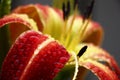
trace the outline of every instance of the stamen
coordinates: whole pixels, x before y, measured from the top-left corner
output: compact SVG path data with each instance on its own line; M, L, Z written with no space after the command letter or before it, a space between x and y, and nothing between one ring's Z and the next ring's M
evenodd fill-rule
M96 0L92 0L90 4L90 6L89 4L86 10L83 15L83 22L84 20L89 18L93 10L94 5L95 1Z
M71 38L71 33L73 26L77 13L77 6L76 6L73 17L72 18L69 29L68 29L65 42L65 46L68 47L69 47L70 43L69 45L70 36Z
M67 20L70 14L70 11L71 11L70 1L68 0L67 3L65 4L64 2L62 6L62 10L63 10L63 18L65 20L64 27L63 27L63 33L61 34L61 37L60 40L62 43L65 44L65 37L67 32L66 31L67 28L66 28L66 25L67 25ZM67 4L67 5L66 4Z
M94 6L95 0L92 0L90 5L87 7L86 12L84 12L83 21L83 23L79 30L79 34L81 38L79 41L82 41L83 37L85 33L85 31L88 25L91 18L92 11Z
M80 43L84 38L86 28L87 28L91 18L91 15L94 4L94 2L96 1L92 0L91 4L88 6L84 15L83 22L79 29L77 34L75 34L79 36L75 36L71 41L68 47L68 49L72 49L71 48L76 46L76 44Z
M87 46L86 46L82 47L82 48L79 52L77 56L80 57L84 54L83 53L87 50Z
M73 5L74 11L77 5L78 7L78 0L74 0L74 7Z
M65 19L65 10L66 12L65 7L65 3L63 3L62 5L63 17L64 21Z
M71 11L70 2L69 0L68 0L67 5L67 16L68 14L67 18L70 14L70 9Z
M64 2L62 6L63 14L63 18L64 20L67 19L70 14L70 9L71 9L70 5L70 1L68 0L67 3L67 4L66 6Z

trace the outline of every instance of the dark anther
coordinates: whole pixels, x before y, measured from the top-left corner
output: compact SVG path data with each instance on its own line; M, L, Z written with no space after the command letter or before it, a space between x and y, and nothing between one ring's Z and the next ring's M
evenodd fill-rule
M83 53L87 50L87 46L86 46L82 47L82 48L79 52L77 56L80 57L84 54Z
M63 17L64 21L65 19L65 10L66 12L65 7L65 3L63 3L62 5Z
M74 10L78 4L78 0L74 0Z
M92 0L90 4L90 6L89 4L85 11L83 15L84 19L88 19L90 16L92 12L94 6L95 0Z
M70 1L68 0L67 5L67 15L71 14L70 13Z
M67 5L64 4L66 3L63 3L62 8L63 12L63 16L64 20L67 19L70 13L70 1L68 0Z

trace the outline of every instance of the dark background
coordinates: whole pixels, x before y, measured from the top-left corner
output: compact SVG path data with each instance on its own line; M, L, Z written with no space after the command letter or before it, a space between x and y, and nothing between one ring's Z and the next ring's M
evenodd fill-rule
M102 47L108 51L108 53L109 51L111 55L113 55L119 64L120 66L120 59L119 61L120 57L120 47L119 49L120 43L120 35L119 37L120 31L120 0L95 0L95 4L93 12L93 20L98 22L103 26L104 30L104 38L103 42ZM12 7L13 8L18 6L19 5L31 3L38 3L38 2L42 4L51 4L51 1L53 0L13 0ZM87 79L85 80L96 80L98 79L94 76L92 75L94 74L89 73ZM79 4L83 5L79 7L83 9L85 8L83 7L82 6L86 5L86 4L88 0L82 0L78 1L81 3Z

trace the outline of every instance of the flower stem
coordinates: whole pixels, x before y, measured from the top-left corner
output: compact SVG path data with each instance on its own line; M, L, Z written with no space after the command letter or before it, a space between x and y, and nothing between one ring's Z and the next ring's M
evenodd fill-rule
M6 55L9 49L10 43L9 31L9 27L7 25L1 28L0 29L0 69L2 64L2 63L4 59L4 58ZM11 4L11 0L0 0L0 18L1 18L5 15L9 14L10 12Z

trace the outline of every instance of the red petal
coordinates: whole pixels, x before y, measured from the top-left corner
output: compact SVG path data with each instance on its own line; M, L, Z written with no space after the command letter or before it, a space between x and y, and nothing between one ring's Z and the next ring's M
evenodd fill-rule
M27 16L22 14L21 16L17 14L10 14L12 15L8 15L1 19L0 20L0 27L1 27L7 24L12 23L20 23L25 25L29 27L30 28L33 26L28 22L25 20L24 19L28 17ZM23 18L23 17L24 17L25 18Z
M103 30L101 26L101 25L96 22L91 21L89 24L89 25L85 33L84 42L89 43L93 43L95 45L100 45L102 41L103 36L104 34L103 35Z
M80 63L81 65L90 70L96 75L97 75L100 80L119 80L118 77L115 72L114 72L106 66L99 63L95 61L89 60L87 60L82 63Z
M49 6L45 6L38 4L34 5L38 7L36 8L39 8L46 16L47 18L49 11L48 13L48 9L51 8ZM63 17L63 13L60 9L56 8L52 8L62 19Z
M120 76L120 69L117 64L114 58L111 56L106 52L103 54L94 55L93 58L100 60L99 59L106 61L109 65L110 68L114 70L112 71L116 71L115 72L118 76L119 78Z
M1 19L0 20L0 27L1 27L7 24L13 25L13 24L9 24L11 23L15 23L14 24L14 28L13 26L10 32L12 32L10 34L12 35L10 35L13 43L14 41L19 34L20 36L20 32L21 33L24 31L30 29L28 28L32 29L37 30L37 26L35 22L26 15L24 14L11 14L9 15L8 15L4 17ZM26 26L28 27L25 27Z
M82 44L80 45L76 48L80 48L86 45L88 46L87 50L86 51L80 58L79 62L80 66L82 66L90 70L100 78L100 80L119 80L120 78L120 69L115 60L110 54L109 56L109 53L102 49L97 46L96 46L92 44Z
M49 9L51 9L58 15L62 18L63 18L63 15L61 10L57 9L51 8L48 6L44 6L40 4L34 4L36 5L29 4L31 5L20 6L13 11L13 13L17 13L22 14L20 13L25 14L26 14L31 18L36 21L37 24L40 31L42 31L44 26L43 21L46 21L48 19L49 15ZM12 26L14 26L13 24Z
M15 43L10 50L3 64L2 69L1 76L0 80L34 80L52 80L53 78L60 70L68 60L70 56L69 55L67 51L60 45L55 41L47 36L44 35L38 32L33 31L29 31L24 33L16 40L16 42Z
M46 16L45 12L43 12L43 9L47 9L46 8L45 6L42 10L41 8L41 11L38 11L38 8L34 5L26 5L24 6L20 6L13 11L13 13L24 14L28 15L28 16L34 20L36 22L39 29L41 32L43 29L43 24L42 24L40 15L42 15L39 13L43 13L42 18L43 16L47 18L47 14ZM12 26L14 27L16 25L13 24Z

